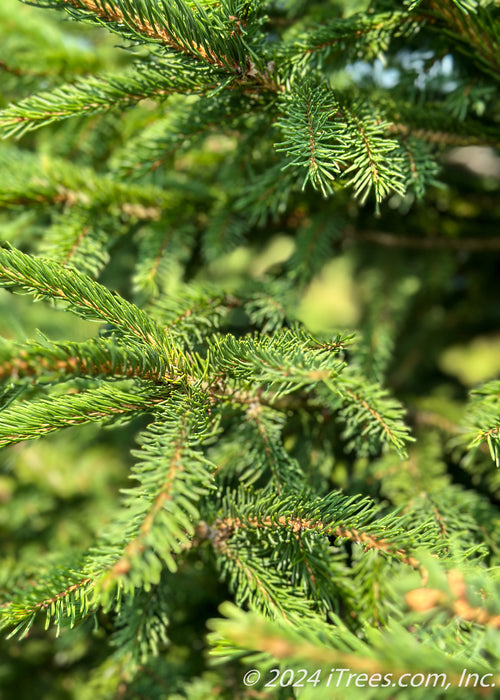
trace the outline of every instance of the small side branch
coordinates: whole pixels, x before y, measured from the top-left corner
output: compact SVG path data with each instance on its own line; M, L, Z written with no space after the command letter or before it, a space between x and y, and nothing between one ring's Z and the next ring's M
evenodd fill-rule
M212 542L215 549L224 550L227 546L227 542L237 530L246 528L265 529L286 529L291 531L297 536L304 532L317 532L330 537L337 537L349 539L353 542L363 545L366 550L372 549L396 556L402 562L415 569L419 569L424 573L419 561L403 548L395 548L393 544L387 540L353 528L345 528L341 526L329 527L320 520L311 520L294 517L281 516L274 520L269 517L260 519L256 518L251 518L243 520L239 518L222 518L215 521L212 526L205 529L207 536Z
M355 241L369 242L388 247L413 249L418 250L442 250L472 252L484 252L500 250L500 237L480 238L451 238L435 237L421 238L405 235L400 235L387 232L370 230L360 231L355 231L352 227L345 230L344 242Z

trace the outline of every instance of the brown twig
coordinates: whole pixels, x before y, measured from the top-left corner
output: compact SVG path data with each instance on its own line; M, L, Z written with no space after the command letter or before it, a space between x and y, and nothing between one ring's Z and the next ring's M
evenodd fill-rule
M500 250L500 237L454 238L447 238L435 236L419 237L372 230L356 231L352 227L348 227L344 230L346 242L353 241L369 242L388 247L421 250L442 250L472 252L483 252Z
M364 546L366 550L372 549L394 555L402 562L416 569L420 569L423 575L426 575L418 560L402 548L396 549L392 543L387 540L354 528L346 528L341 526L333 527L328 527L320 520L309 520L297 517L281 516L275 519L268 517L260 519L256 518L249 518L244 520L239 518L221 518L215 521L206 531L208 536L212 542L214 548L224 550L227 546L227 540L231 538L237 530L246 528L265 529L285 529L290 530L297 535L304 532L318 531L329 537L345 538Z

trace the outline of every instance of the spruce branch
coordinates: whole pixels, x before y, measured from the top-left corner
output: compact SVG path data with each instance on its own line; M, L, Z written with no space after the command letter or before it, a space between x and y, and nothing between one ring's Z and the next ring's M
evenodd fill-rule
M347 425L344 433L348 449L355 449L361 454L372 453L387 445L393 447L404 459L407 455L406 443L411 440L408 428L403 421L404 411L400 404L390 397L389 393L378 384L370 384L352 368L347 373L345 362L337 356L343 345L340 338L338 347L319 343L305 333L298 337L296 332L287 329L276 333L271 337L236 339L228 334L223 338L215 337L210 343L209 363L215 376L222 377L223 391L219 390L220 384L216 384L210 393L216 401L241 403L247 406L247 416L254 418L261 415L262 405L285 411L293 407L309 405L317 411L319 406L338 416ZM248 391L248 382L255 384L258 390Z
M278 494L285 493L299 488L303 478L303 473L298 464L292 459L283 446L283 432L286 421L285 415L263 404L256 396L247 398L248 403L245 412L241 417L241 422L236 429L240 439L250 446L245 455L238 455L235 460L235 469L242 483L251 484L260 480L271 477L270 483L274 485ZM243 402L244 397L234 397Z
M366 673L368 677L379 675L381 679L387 676L389 685L406 675L425 673L432 679L449 682L449 687L458 687L463 679L463 663L441 649L430 649L416 639L400 625L395 623L383 633L373 631L369 636L369 642L361 640L346 627L337 616L331 614L335 632L327 628L319 617L314 625L293 627L277 620L273 622L254 612L245 612L230 603L226 603L219 609L226 619L211 620L210 627L213 631L210 637L213 655L221 660L238 659L244 658L248 663L255 660L255 654L259 653L261 665L267 670L281 664L287 668L301 669L305 666L312 675L314 669L323 668L327 677L335 672L344 669L358 673ZM491 669L481 658L474 655L474 660L470 665L480 676ZM493 672L489 678L496 684L499 675ZM322 699L332 694L330 687L327 694L321 694ZM380 688L372 688L379 695ZM366 696L368 685L363 688Z
M201 404L197 407L185 399L164 407L156 412L155 420L141 436L139 442L141 449L133 453L140 459L131 473L138 485L125 491L125 509L122 513L122 520L112 527L104 544L104 549L118 552L113 565L105 570L97 583L97 593L106 601L110 600L112 592L117 588L131 589L158 583L164 564L174 573L177 569L176 557L189 542L195 532L195 526L201 519L197 502L214 488L212 474L214 467L204 456L200 444L209 442L217 433L217 429L209 426L205 401L200 396Z
M107 421L125 417L132 417L137 414L150 411L155 404L163 402L165 398L137 392L133 393L122 391L115 388L104 387L99 389L85 391L77 394L68 394L61 396L53 396L48 399L19 403L0 411L0 447L25 440L34 439L51 432L64 428L91 422Z
M487 6L483 7L475 7L472 11L462 3L458 3L453 0L446 0L442 2L436 2L432 0L430 4L432 16L439 19L441 23L432 22L431 27L442 34L447 33L456 42L455 46L468 57L472 56L480 69L488 73L491 78L498 80L500 65L499 56L500 42L500 34L494 18L494 10ZM445 28L443 33L443 23Z
M301 71L321 68L336 60L344 63L358 55L361 46L365 49L368 56L376 56L386 49L394 37L406 36L419 26L420 18L405 11L395 11L389 12L376 12L371 14L357 13L349 17L335 20L319 26L314 26L285 44L282 50L284 60L291 63L294 68Z
M286 168L298 166L306 170L302 188L309 182L325 196L333 193L332 182L346 163L346 155L342 145L345 129L343 124L334 118L340 109L331 91L314 89L311 85L307 84L300 89L286 95L281 102L285 117L278 122L286 139L274 145L278 152L285 152L287 156Z
M134 272L133 281L134 292L141 298L145 297L152 300L152 303L162 300L167 308L176 303L169 297L167 299L163 294L168 288L169 281L174 277L177 269L188 258L195 232L195 228L192 223L179 219L173 224L172 219L175 217L167 215L168 223L166 227L164 219L160 222L152 224L142 231L139 240L138 253L139 260ZM159 321L160 317L153 312L153 316ZM184 202L184 210L188 203Z
M388 529L385 524L391 520L388 516L375 520L377 509L367 500L360 501L344 497L335 492L323 499L315 499L306 507L298 502L296 496L289 496L273 502L263 501L255 515L255 507L249 506L238 507L238 498L235 499L235 505L227 507L231 515L218 519L211 525L210 536L214 547L224 549L226 542L243 530L272 533L293 533L297 539L312 534L317 536L334 538L339 541L347 539L362 546L365 551L374 550L414 568L420 569L425 577L425 572L416 556L412 553L418 545L423 528L412 532L405 529L405 523ZM266 510L273 514L265 516Z
M4 287L22 289L31 293L40 299L51 299L64 301L70 310L83 318L102 321L112 324L126 337L137 339L170 357L175 363L182 359L163 331L149 316L129 302L77 271L69 271L58 264L33 257L11 248L2 248L0 252L0 282ZM171 370L175 373L174 364Z
M218 551L221 572L233 591L238 605L242 606L246 604L264 613L270 619L281 619L289 623L296 615L303 619L311 616L311 605L308 600L299 595L280 572L270 570L262 560L260 553L240 542L235 544L228 542L220 545Z
M59 632L61 627L66 624L72 627L83 619L94 613L95 609L91 602L93 594L93 580L88 577L82 578L77 570L65 571L62 576L61 567L43 574L40 580L30 588L19 593L12 601L0 606L0 629L10 629L9 638L15 636L26 637L39 613L45 613L45 630L53 623Z
M219 94L216 101L209 96L191 97L176 108L172 105L168 117L155 120L152 124L148 124L113 155L111 164L113 170L129 178L138 179L144 176L146 172L158 170L181 152L191 150L211 133L220 133L222 123L227 127L232 124L237 136L250 109L254 109L257 104L266 105L266 98L260 94L253 95L232 91L226 91Z
M116 180L90 167L81 167L61 158L37 155L29 151L10 145L3 145L0 151L0 165L2 176L0 186L0 206L10 209L42 206L54 212L54 208L61 209L63 214L91 218L97 210L112 212L123 217L135 218L144 221L157 221L164 212L175 211L180 205L179 187L173 186L168 193L158 187L141 185ZM184 203L188 195L183 189L182 196Z
M165 47L178 52L182 52L220 68L234 70L238 64L238 53L243 48L239 44L237 34L225 36L211 36L213 45L209 44L208 34L213 25L214 15L210 16L201 4L196 4L194 10L184 0L174 0L168 3L163 0L156 0L152 3L141 0L119 0L115 3L111 4L105 0L52 0L51 5L57 8L64 8L77 18L98 21L112 30L133 40L159 42ZM223 28L216 25L217 30Z
M215 4L209 11L199 2L188 3L183 0L152 0L120 0L112 4L102 0L48 0L49 6L66 10L77 19L96 22L136 43L158 44L162 49L182 56L190 60L194 66L200 63L219 72L218 80L224 87L234 82L258 87L275 93L279 88L273 77L272 72L252 50L248 40L249 30L247 16L246 31L242 31L242 23L239 18L231 13L231 7Z
M159 383L168 380L167 366L159 353L154 348L121 344L115 339L111 340L101 338L79 343L57 343L43 339L39 342L31 341L23 346L13 344L0 347L0 381L25 383L36 378L41 381L64 381L73 377L96 378L134 378Z
M500 465L500 381L491 381L472 391L465 419L469 441L468 449L487 446L492 459L498 468Z
M396 158L402 157L401 168L405 181L404 186L406 192L413 191L419 201L423 198L428 187L438 185L437 176L440 170L438 165L434 158L429 145L414 137L410 137L404 141L394 154Z
M307 170L303 187L309 182L325 196L333 193L333 182L336 178L342 186L353 186L355 195L364 203L372 189L378 205L390 192L405 193L404 175L401 170L402 158L396 154L400 144L386 136L391 123L371 117L366 106L357 104L351 106L339 103L331 90L306 83L298 86L281 100L284 116L278 123L286 137L285 141L275 144L276 151L286 153L287 161L284 168L298 166Z
M211 343L210 361L218 371L229 377L243 381L253 380L265 386L267 391L273 393L275 399L297 390L333 380L344 370L345 363L319 345L315 346L310 336L304 334L302 338L295 332L286 329L270 337L237 339L228 334L223 338L217 338Z
M49 92L43 92L28 97L23 100L0 111L0 135L4 137L14 136L19 137L32 130L71 117L101 113L118 108L124 109L147 98L165 99L168 95L179 92L201 91L214 88L213 78L197 74L197 84L191 84L184 77L184 82L175 80L175 65L173 62L162 70L148 68L107 76L82 78L75 82L58 87Z
M115 220L111 215L105 218L97 216L97 211L92 208L74 206L70 210L66 209L58 215L54 215L53 222L41 247L40 253L42 257L46 257L60 263L65 268L69 267L77 269L95 279L102 270L110 261L110 249L117 239L125 234L126 226L113 225L113 234L108 233Z
M255 288L250 287L243 301L243 305L252 325L259 329L261 333L266 334L278 331L287 325L296 322L294 306L297 302L296 292L287 280L276 280L267 285L256 285Z
M354 109L343 107L347 118L346 137L351 140L349 158L352 162L345 172L345 176L353 173L346 184L352 185L356 196L364 203L372 188L378 205L390 192L405 193L404 176L401 170L401 160L396 153L398 149L398 143L385 137L389 124L378 119L373 119L366 108L361 106L355 106Z
M159 584L151 587L148 591L142 589L137 592L135 596L125 602L116 620L112 643L116 650L116 655L126 663L126 667L129 673L137 672L139 665L147 663L153 656L157 656L168 641L167 631L173 611L172 604L173 591L166 576L163 576Z
M355 449L361 454L372 453L382 445L391 445L403 459L407 457L406 443L415 440L410 436L408 427L403 422L404 410L400 404L390 396L387 390L377 383L370 384L364 377L354 377L351 372L347 372L334 382L318 389L319 398L339 413L346 426L343 436L347 441L347 449Z
M205 342L206 337L212 335L219 327L231 309L240 308L243 304L242 300L221 290L205 285L200 286L190 285L183 288L179 296L167 298L161 296L156 298L151 305L152 316L164 327L166 332L184 346L189 346L195 343Z

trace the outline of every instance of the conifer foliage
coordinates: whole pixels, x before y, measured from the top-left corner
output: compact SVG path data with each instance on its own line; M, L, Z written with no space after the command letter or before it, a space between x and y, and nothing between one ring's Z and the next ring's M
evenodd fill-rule
M0 309L0 424L3 563L0 572L0 626L3 632L0 680L12 697L32 697L35 676L40 697L58 698L365 698L493 697L500 682L500 509L500 364L474 374L472 350L456 363L457 352L477 336L498 347L499 305L492 302L499 271L500 111L500 9L490 0L307 2L303 0L74 0L3 0L0 7ZM357 292L355 318L313 323L310 294L316 285L328 296L327 270L339 263L349 270Z

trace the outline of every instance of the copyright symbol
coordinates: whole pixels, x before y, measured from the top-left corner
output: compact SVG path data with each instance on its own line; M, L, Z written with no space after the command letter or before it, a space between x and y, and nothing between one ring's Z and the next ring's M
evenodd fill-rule
M244 674L243 681L246 686L252 686L256 684L260 679L261 673L256 669L251 669Z

